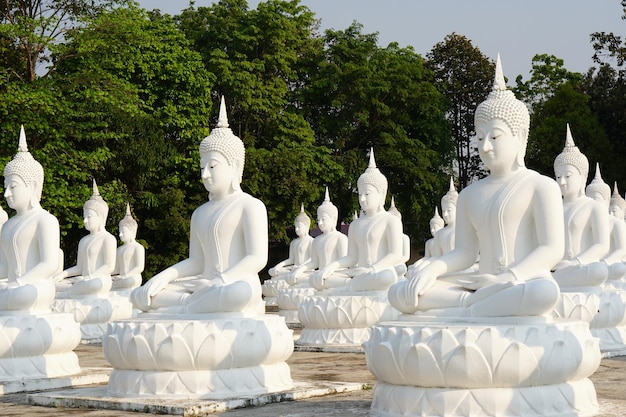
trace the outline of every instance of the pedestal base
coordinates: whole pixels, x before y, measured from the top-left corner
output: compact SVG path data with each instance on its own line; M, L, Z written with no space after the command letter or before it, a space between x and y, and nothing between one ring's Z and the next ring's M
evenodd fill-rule
M568 416L591 415L598 409L594 385L587 379L600 365L600 352L597 339L592 336L586 323L579 321L542 322L535 318L512 317L508 323L501 320L450 318L445 320L410 322L411 316L400 316L405 321L387 322L373 326L370 340L364 344L368 367L377 380L371 412L375 416L440 415L484 416L489 415L526 416Z

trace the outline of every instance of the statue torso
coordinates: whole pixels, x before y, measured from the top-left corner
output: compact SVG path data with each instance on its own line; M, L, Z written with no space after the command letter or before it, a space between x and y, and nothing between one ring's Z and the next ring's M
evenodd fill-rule
M583 196L568 204L564 204L565 234L566 234L565 245L565 254L567 259L572 259L594 244L592 215L595 216L594 209L599 203L585 196Z
M347 245L347 236L337 230L326 233L324 233L314 238L312 246L312 256L316 257L318 264L318 268L322 268L334 261L346 255Z
M356 266L367 267L372 265L391 251L391 247L390 240L394 238L391 234L391 230L387 225L392 221L399 221L399 219L391 214L384 211L382 211L373 216L362 216L351 223L349 233L349 239L354 239L358 250L358 261ZM402 240L400 240L400 247L402 247ZM402 235L396 238L402 239Z

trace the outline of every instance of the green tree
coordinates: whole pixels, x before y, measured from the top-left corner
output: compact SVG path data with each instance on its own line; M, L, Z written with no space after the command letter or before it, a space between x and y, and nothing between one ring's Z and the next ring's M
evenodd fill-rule
M424 68L424 60L410 48L400 48L395 42L384 48L377 47L377 34L363 34L361 24L354 23L344 31L327 30L324 38L325 46L323 59L315 62L302 93L302 107L316 134L316 143L329 149L345 171L345 175L334 181L328 180L334 202L339 206L341 218L348 221L359 207L356 198L356 181L367 165L369 147L374 149L377 165L389 181L388 201L394 194L397 207L404 215L405 228L415 237L420 236L432 214L433 204L438 200L447 180L445 169L450 166L452 146L444 117L444 100L432 83L432 73Z
M441 92L448 101L446 113L453 139L456 144L456 168L458 172L459 187L463 188L473 181L485 175L476 147L472 139L474 135L474 113L477 105L485 99L491 88L495 66L487 57L464 36L453 33L446 36L443 42L437 43L427 55L427 66L435 73L435 82Z

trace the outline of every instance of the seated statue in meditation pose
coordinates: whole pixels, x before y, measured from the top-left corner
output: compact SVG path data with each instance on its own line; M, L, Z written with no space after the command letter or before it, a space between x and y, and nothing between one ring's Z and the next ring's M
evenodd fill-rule
M142 273L145 267L145 248L140 243L136 241L136 237L138 226L137 222L132 216L128 203L125 216L119 223L119 235L123 244L117 248L116 261L112 277L112 290L124 290L133 289L141 285L142 281Z
M289 257L268 270L270 276L274 277L279 276L283 276L298 267L309 261L311 256L311 247L314 239L309 233L311 220L304 210L304 205L301 205L301 210L294 222L295 230L297 237L291 241L289 248Z
M441 230L437 232L434 238L435 251L441 254L446 253L454 249L455 243L456 211L457 207L458 193L455 189L453 179L450 177L450 184L448 192L441 198L442 215L445 225Z
M4 195L9 207L17 213L2 226L0 237L1 244L0 265L0 311L27 311L36 313L50 312L50 307L55 295L54 274L59 270L60 236L59 224L56 218L40 206L44 177L43 168L28 151L25 134L22 126L20 133L18 152L11 161L7 163L4 169Z
M261 201L242 191L240 186L243 173L245 153L243 143L229 128L224 102L222 97L218 125L199 145L201 176L204 186L209 193L209 201L197 208L192 215L190 229L189 257L159 273L131 293L131 299L135 307L143 311L153 310L174 313L194 313L239 312L258 314L258 309L262 308L261 285L258 273L267 263L267 243L268 237L266 208Z
M554 166L556 180L560 187L563 198L565 245L565 250L561 260L553 267L554 277L562 289L577 287L591 287L600 285L608 278L608 267L601 260L609 251L610 245L609 222L607 208L597 201L585 196L585 187L589 169L588 160L575 145L568 124L566 132L566 141L564 149L555 159Z
M311 274L315 271L328 265L332 262L346 255L348 244L348 239L346 235L337 230L338 214L338 209L330 200L328 188L326 186L324 200L317 210L317 221L319 229L322 233L313 239L311 250L311 257L308 262L293 269L286 277L287 283L291 285L297 285L304 282L308 283Z
M85 203L83 207L84 224L89 233L79 241L76 265L66 269L55 275L57 298L85 298L108 295L112 284L111 274L114 270L116 259L116 238L105 229L106 221L109 209L107 204L100 195L94 179L93 184L93 194Z
M615 280L623 278L626 274L626 263L623 262L626 260L626 223L623 219L626 208L626 201L621 196L618 191L617 183L615 183L613 193L608 201L609 213L610 247L608 252L602 260L609 268L608 280ZM598 176L599 169L597 167L596 176Z
M399 276L404 274L406 271L406 263L410 258L411 255L410 238L407 234L403 233L403 256L401 262L398 266L397 272ZM395 200L392 195L390 207L387 211L402 220L402 215L400 211L396 208L395 204Z
M553 180L526 168L524 162L530 118L526 106L507 90L498 56L494 86L487 99L478 106L475 113L475 126L479 155L490 174L462 190L458 197L455 246L453 250L425 262L405 279L392 286L388 294L391 305L406 314L430 310L429 314L465 316L525 316L549 314L559 298L559 289L549 270L562 257L564 243L561 202L558 186ZM474 264L480 252L479 271L455 275L451 273L465 270Z
M439 208L435 207L435 212L429 223L430 231L432 238L425 242L424 254L424 258L429 258L435 256L439 256L442 254L436 249L434 240L435 234L445 226L444 220L439 214L438 209Z
M385 211L384 206L387 189L387 179L376 167L373 150L371 150L368 169L358 178L357 184L362 215L351 223L348 235L348 251L346 256L336 260L313 274L310 280L312 286L319 290L328 289L352 291L368 291L385 290L398 280L398 269L402 270L403 248L403 235L401 219Z

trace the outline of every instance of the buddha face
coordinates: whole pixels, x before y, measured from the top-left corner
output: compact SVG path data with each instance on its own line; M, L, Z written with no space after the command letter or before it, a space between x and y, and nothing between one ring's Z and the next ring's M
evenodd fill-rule
M225 157L220 153L216 151L210 151L205 153L201 153L201 177L206 190L210 192L216 198L222 197L232 191L233 182L236 176L236 172L234 167L229 165Z
M85 229L89 231L90 233L94 233L100 230L103 225L102 223L102 219L96 211L92 209L85 209L84 212L84 223Z
M135 239L137 233L130 228L125 226L121 226L119 230L119 236L121 241L125 243L127 243Z
M299 237L305 236L308 233L309 227L303 222L296 221L294 225L296 234Z
M442 229L442 226L440 222L430 222L430 232L433 237L434 237L435 233L441 229Z
M324 233L330 232L336 228L336 220L329 213L324 212L318 213L318 217L317 221L319 229Z
M9 207L15 210L18 214L28 210L31 206L31 198L34 191L33 187L28 186L23 180L22 178L13 174L6 177L4 182L5 190L4 196Z
M611 215L619 219L624 219L624 210L622 210L618 205L612 204L614 205L610 205L609 210L610 215Z
M491 119L490 121L476 124L476 136L478 149L480 157L488 170L493 174L505 173L512 171L517 163L517 158L520 148L520 141L511 131L507 124L503 120L497 119Z
M581 172L575 166L568 164L555 167L555 178L561 190L562 195L564 199L573 199L582 195L581 192L584 182Z
M446 224L454 224L454 223L456 219L456 205L449 202L442 204L442 216Z
M381 195L377 189L373 185L369 184L365 184L361 187L359 187L359 202L362 210L366 215L370 215L374 214L380 210L381 206Z

